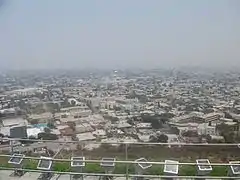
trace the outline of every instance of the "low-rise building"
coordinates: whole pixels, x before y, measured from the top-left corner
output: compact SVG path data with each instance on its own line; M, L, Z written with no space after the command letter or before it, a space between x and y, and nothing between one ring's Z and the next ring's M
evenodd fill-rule
M92 134L94 133L89 132L85 132L87 133L76 134L77 139L80 141L91 141L96 139L96 137Z
M30 123L32 121L37 121L39 123L44 123L53 118L53 117L52 113L48 112L44 112L46 113L37 114L33 114L29 115L29 119Z
M198 130L198 134L201 135L217 135L216 130L216 126L209 126L208 123L202 123L204 124L200 124L197 129Z
M137 123L136 126L136 128L141 129L151 129L152 128L151 123Z
M28 121L22 118L6 118L8 119L3 119L2 122L3 126L6 127L19 126L24 125L22 126L27 125L28 125Z
M93 132L92 132L94 136L98 137L102 137L106 136L106 131L102 129L98 129L96 130Z
M83 124L79 124L75 126L75 130L77 134L78 133L91 132L95 130L91 127L91 125L87 123L86 123L81 123Z
M41 133L45 132L44 131L44 129L42 128L27 128L27 136L30 137L38 138L38 134Z

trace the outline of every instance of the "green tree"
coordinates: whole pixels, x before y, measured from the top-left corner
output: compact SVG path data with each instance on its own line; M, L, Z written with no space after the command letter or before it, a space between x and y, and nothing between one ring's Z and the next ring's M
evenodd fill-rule
M172 127L171 130L172 133L175 134L179 135L180 131L177 127Z
M151 125L153 129L158 129L162 128L162 121L156 119L151 121Z
M224 123L222 123L218 125L217 124L216 128L221 136L223 136L226 143L234 143L237 137L234 131L235 131L235 127L233 126L228 125Z
M29 121L31 122L30 123L33 125L38 124L38 120L37 119L33 119Z
M127 118L127 123L131 125L134 125L134 123L133 119L129 118L128 120Z
M59 137L55 134L47 133L43 132L45 133L39 133L38 135L38 139L49 140L57 140L58 138Z
M55 127L54 122L50 121L47 123L47 127L50 129L54 129Z
M31 135L30 137L29 135L29 139L36 139L36 137Z
M71 105L75 106L76 105L76 101L75 100L71 100Z
M153 136L155 135L151 135L149 139L150 142L153 142L166 143L168 142L168 136L164 134L156 134L158 135Z
M44 130L45 133L50 133L52 131L47 127L45 127Z
M164 134L162 134L158 136L158 142L165 143L169 142L168 141L168 136Z
M182 136L189 137L198 137L198 133L195 131L193 131L189 130L184 132L183 131Z

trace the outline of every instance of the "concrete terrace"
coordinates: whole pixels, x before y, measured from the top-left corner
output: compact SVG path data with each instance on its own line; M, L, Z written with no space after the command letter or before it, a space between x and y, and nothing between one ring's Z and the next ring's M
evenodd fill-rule
M15 176L11 176L11 174L14 172L10 170L0 170L0 180L33 180L37 180L40 175L40 173L36 172L26 172L23 176L19 177ZM54 174L52 178L49 180L70 180L70 175L66 174ZM99 177L97 176L84 176L84 180L99 180ZM114 177L114 180L124 180L127 178L125 177ZM188 178L181 178L181 180L192 180L194 179ZM205 179L208 180L222 180L218 178L213 178L215 179ZM159 180L163 178L161 178L152 178L150 179ZM180 180L180 178L176 178L175 180ZM133 178L129 178L129 180L131 179ZM149 179L148 177L147 179Z

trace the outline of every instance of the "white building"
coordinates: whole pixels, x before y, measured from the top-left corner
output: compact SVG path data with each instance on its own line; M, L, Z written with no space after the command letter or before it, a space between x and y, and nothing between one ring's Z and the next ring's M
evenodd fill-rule
M93 134L90 132L85 133L77 134L76 137L77 137L79 141L91 141L96 139L95 135L94 137Z
M37 138L39 133L40 133L44 132L44 128L27 128L27 136L30 137L32 136L33 137Z
M216 127L214 126L208 126L208 124L206 123L202 123L204 124L200 124L197 129L199 135L217 135L216 131Z

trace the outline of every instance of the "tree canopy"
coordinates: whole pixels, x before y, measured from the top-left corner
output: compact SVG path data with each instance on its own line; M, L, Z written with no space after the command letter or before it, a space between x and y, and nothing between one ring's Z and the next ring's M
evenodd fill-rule
M168 141L168 136L164 134L156 134L158 135L153 136L155 135L150 136L150 137L149 141L152 142L167 143Z

